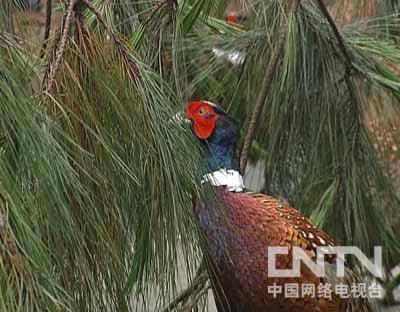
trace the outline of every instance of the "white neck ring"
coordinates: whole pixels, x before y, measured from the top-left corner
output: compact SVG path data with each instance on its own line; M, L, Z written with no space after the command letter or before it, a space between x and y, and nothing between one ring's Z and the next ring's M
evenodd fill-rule
M214 186L226 186L229 192L242 192L245 188L242 175L236 170L232 169L227 169L223 168L218 170L217 170L207 174L203 175L201 182L203 184L207 182Z

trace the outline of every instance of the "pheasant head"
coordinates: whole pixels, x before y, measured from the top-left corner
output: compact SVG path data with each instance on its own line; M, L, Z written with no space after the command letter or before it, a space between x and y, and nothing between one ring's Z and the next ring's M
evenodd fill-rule
M216 171L221 169L238 171L238 160L236 156L236 147L239 137L237 122L231 117L220 107L210 102L204 101L195 101L188 104L186 111L186 117L191 121L193 133L203 146L205 154L205 159L208 172Z

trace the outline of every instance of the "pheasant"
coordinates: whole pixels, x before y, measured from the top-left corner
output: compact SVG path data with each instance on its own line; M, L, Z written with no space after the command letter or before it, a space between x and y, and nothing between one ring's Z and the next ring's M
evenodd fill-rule
M236 121L217 105L206 101L197 101L187 104L186 117L191 124L192 131L203 147L205 167L209 173L204 174L202 181L203 185L212 189L215 196L201 198L194 206L194 213L204 238L206 254L213 291L218 311L244 312L285 311L295 312L300 311L312 312L317 311L369 311L366 303L362 303L359 307L353 308L354 303L333 293L326 297L317 296L318 287L329 282L327 278L318 277L306 266L302 264L300 277L269 277L267 267L268 259L267 250L269 246L286 246L290 252L286 255L279 255L276 259L277 269L291 269L293 247L300 247L311 257L315 259L317 246L335 246L335 241L327 233L313 225L314 224L286 202L266 195L247 192L244 187L242 177L238 170L238 160L236 156L236 144L238 140L238 132ZM300 288L298 296L293 295L285 298L285 285L296 285ZM309 292L302 295L302 285L314 285L315 295ZM281 289L280 293L271 293L271 289ZM328 258L325 262L333 262L334 258Z
M234 48L230 48L224 47L219 44L215 44L212 50L215 57L220 60L226 61L235 67L240 67L244 63L246 56L246 52L242 49ZM225 21L240 30L240 24L245 21L247 17L245 15L241 15L239 11L233 10L228 12L225 18Z

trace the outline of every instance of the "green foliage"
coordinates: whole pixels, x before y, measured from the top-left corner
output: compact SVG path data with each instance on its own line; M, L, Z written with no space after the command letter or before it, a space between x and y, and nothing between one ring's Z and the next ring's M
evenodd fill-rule
M56 243L63 234L62 228L72 236L68 239L76 238L76 226L71 219L68 196L65 191L68 186L73 185L76 192L81 193L79 180L63 148L51 134L53 125L38 107L38 103L30 94L30 83L29 78L34 72L33 67L16 47L9 48L1 37L1 58L0 97L1 123L0 132L4 139L1 146L0 167L2 202L0 214L2 219L1 234L1 299L0 306L2 311L42 311L43 306L50 310L68 307L69 296L64 291L59 278L64 266L55 267L51 263L60 263L65 254L60 258L56 258L57 249L65 251L65 247ZM81 241L75 241L69 248L73 248Z
M59 306L76 311L128 310L130 294L124 288L134 286L137 293L143 295L154 292L154 286L162 286L164 303L174 285L178 254L185 254L190 271L199 256L195 241L196 230L191 215L192 205L191 196L196 192L197 166L200 162L196 144L189 130L170 120L179 108L179 102L164 81L131 53L112 45L111 41L94 35L86 34L69 47L64 59L65 66L58 78L57 96L40 101L29 95L35 72L14 48L7 46L2 51L1 110L2 117L1 132L5 137L1 162L2 182L9 207L9 222L25 267L29 274L33 274L33 285L24 285L7 278L11 273L4 267L3 295L15 289L16 293L10 293L1 310L13 311L26 306L28 311L56 310ZM126 65L132 66L138 78L135 82L129 78L129 69ZM125 63L127 58L134 63ZM19 276L21 283L26 281ZM32 289L32 294L25 290Z

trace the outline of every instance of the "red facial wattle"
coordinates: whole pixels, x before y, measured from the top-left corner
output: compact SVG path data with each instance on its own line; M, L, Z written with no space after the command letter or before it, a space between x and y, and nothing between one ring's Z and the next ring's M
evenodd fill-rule
M232 15L234 14L226 16L226 22L229 23L236 23L236 24L240 23L240 18L236 15Z
M207 139L211 136L214 131L219 115L215 113L211 105L201 101L195 101L197 102L192 102L187 106L186 115L188 119L192 120L193 124L193 130L196 137L203 140Z

